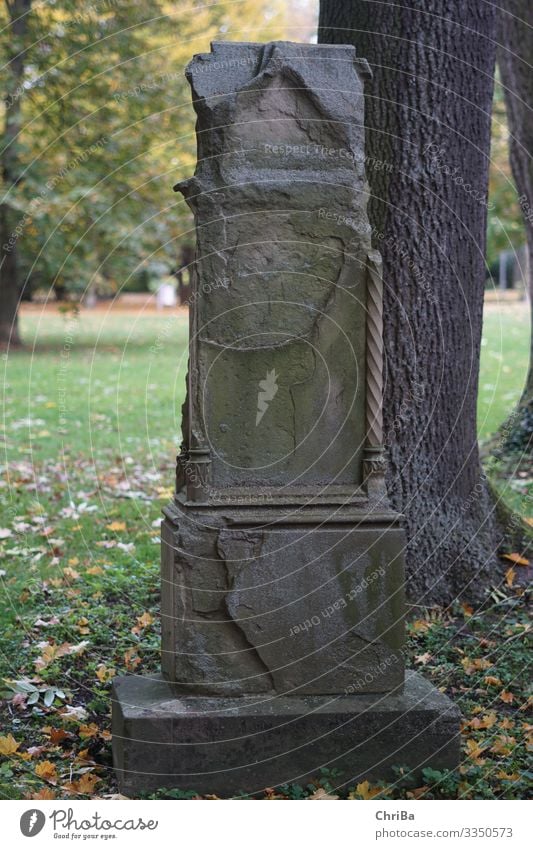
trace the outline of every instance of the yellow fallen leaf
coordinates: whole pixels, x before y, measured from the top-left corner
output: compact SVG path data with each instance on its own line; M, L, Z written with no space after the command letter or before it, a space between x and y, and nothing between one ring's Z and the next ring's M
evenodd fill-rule
M103 575L104 573L104 569L100 566L94 566L86 569L86 574L93 575Z
M378 796L384 792L384 788L377 786L379 787L372 788L367 780L357 785L355 791L349 794L349 798L352 799L360 798L366 800L370 800Z
M486 746L484 746L472 739L467 739L465 748L467 756L477 762L481 762L479 760L480 755L486 750Z
M529 566L529 560L518 553L512 553L510 554L504 554L503 557L516 565Z
M116 532L124 531L126 528L126 523L122 521L114 521L112 522L106 526L107 529L111 531Z
M90 773L85 773L80 779L72 783L74 791L81 794L87 794L89 795L94 793L96 784L100 782L101 779Z
M69 558L68 562L68 566L73 567L79 565L79 559L76 555L75 557Z
M425 620L420 620L413 621L412 625L412 629L416 632L420 632L422 633L427 631L431 627L431 623L430 623Z
M510 736L506 735L499 735L496 739L493 745L490 750L493 753L500 755L508 755L517 743L514 738Z
M144 612L141 616L137 617L137 623L141 628L145 628L152 624L154 620L152 615L148 612Z
M499 771L496 775L497 779L504 780L516 781L520 780L520 773L508 773L504 771Z
M113 668L107 668L104 664L100 664L96 671L96 675L99 680L103 683L107 682L116 675L116 670Z
M510 567L505 573L505 578L507 586L511 588L513 586L515 577L516 577L516 570L512 567Z
M99 732L98 726L94 723L91 723L87 725L80 725L78 730L79 736L83 739L91 738L98 736Z
M461 658L461 664L464 668L467 675L472 674L477 671L490 668L493 664L488 660L484 658L476 658L472 659L468 657Z
M0 737L0 755L8 756L16 753L20 745L10 733L6 736Z
M126 667L127 671L134 671L139 664L141 663L141 659L138 655L135 648L132 648L127 650L124 654L124 660Z
M470 727L477 729L489 729L495 724L497 720L497 716L495 712L492 712L482 717L474 717L470 722Z
M55 783L57 779L57 773L56 769L55 764L47 760L38 763L35 767L35 773L42 779L52 783Z
M495 676L485 676L483 680L487 685L492 686L501 686L502 683L500 678L499 678Z

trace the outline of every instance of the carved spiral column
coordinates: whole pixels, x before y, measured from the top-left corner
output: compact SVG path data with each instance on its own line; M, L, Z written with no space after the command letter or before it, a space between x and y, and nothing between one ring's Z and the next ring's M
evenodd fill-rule
M368 253L366 340L366 439L364 457L364 476L369 494L385 494L385 460L383 442L383 289L381 255L376 250Z

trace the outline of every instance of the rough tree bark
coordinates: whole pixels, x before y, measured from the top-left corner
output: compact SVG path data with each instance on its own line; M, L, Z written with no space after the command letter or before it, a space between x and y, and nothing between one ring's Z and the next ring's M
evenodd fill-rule
M385 392L385 422L390 466L388 484L394 506L405 515L409 543L407 555L408 593L417 603L448 602L459 595L476 600L495 578L501 533L480 465L476 429L476 409L485 271L485 241L491 113L496 44L497 6L478 0L383 0L321 0L319 41L333 43L352 43L373 68L373 80L367 84L367 172L371 190L370 217L374 230L373 245L383 253L385 286L385 341L388 371Z
M533 66L533 25L531 0L502 0L502 12L500 20L498 62L504 93L510 136L509 156L512 173L517 189L526 231L530 306L533 312ZM503 427L504 441L503 450L508 449L526 452L531 450L533 438L533 336L532 332L529 372L523 394L517 408Z
M20 285L17 258L17 243L16 228L20 215L12 206L10 196L20 179L19 136L21 128L21 101L25 56L25 39L28 29L28 16L32 0L5 0L10 24L8 50L10 54L7 70L7 81L4 95L5 121L2 149L0 155L0 164L2 171L2 199L0 203L0 347L20 345L18 321L18 311L20 295Z

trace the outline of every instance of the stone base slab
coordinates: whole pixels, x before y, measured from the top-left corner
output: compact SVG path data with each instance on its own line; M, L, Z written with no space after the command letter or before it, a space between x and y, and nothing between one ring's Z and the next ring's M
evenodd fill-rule
M459 710L449 699L418 674L407 671L405 685L386 695L291 696L231 698L192 696L177 697L165 679L130 676L115 679L113 686L113 756L121 793L133 797L162 788L176 788L227 797L242 791L251 794L287 783L304 784L319 774L321 768L340 770L338 784L348 786L364 779L381 780L394 778L393 766L407 766L419 780L422 768L452 769L458 766L460 755Z

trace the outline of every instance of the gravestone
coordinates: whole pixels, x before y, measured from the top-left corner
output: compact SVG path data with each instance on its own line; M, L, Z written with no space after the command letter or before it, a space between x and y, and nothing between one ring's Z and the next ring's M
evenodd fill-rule
M419 676L404 670L404 531L386 496L382 417L383 359L381 262L371 245L364 161L363 84L370 70L352 46L214 43L210 54L195 56L187 71L197 115L198 162L194 177L176 186L195 216L197 243L191 298L189 368L183 416L183 445L177 461L176 492L162 525L162 677L127 676L114 682L113 753L121 790L128 795L167 785L221 795L311 779L323 767L340 769L343 782L390 777L393 765L406 765L418 775L423 767L455 767L458 761L459 713L448 699Z

